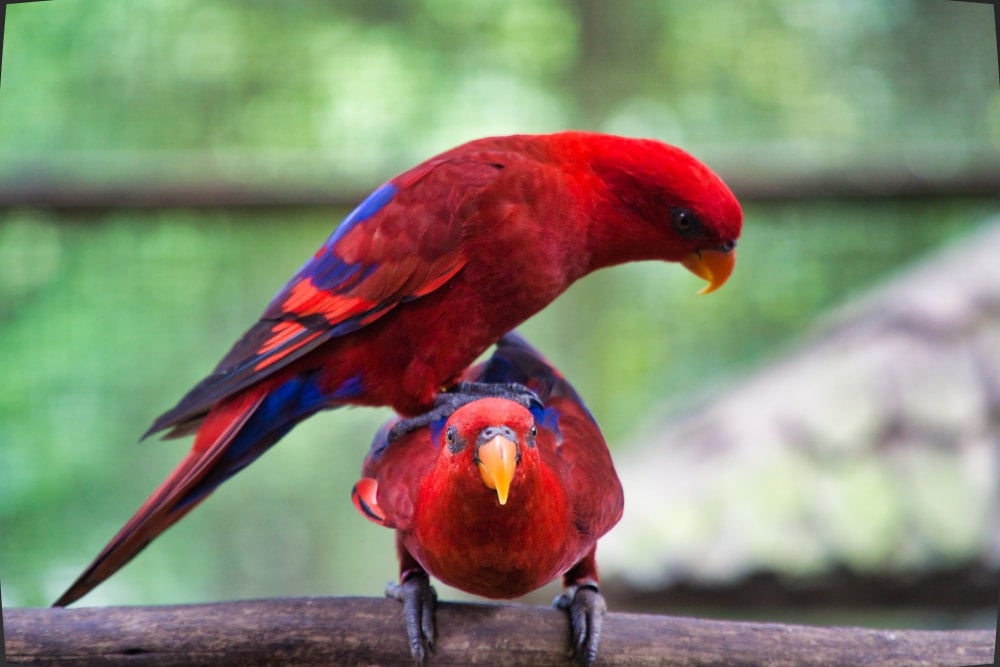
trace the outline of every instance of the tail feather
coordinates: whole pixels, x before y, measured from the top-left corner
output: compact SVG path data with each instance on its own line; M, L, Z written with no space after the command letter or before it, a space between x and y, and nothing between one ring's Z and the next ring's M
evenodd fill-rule
M218 402L201 421L191 451L147 500L69 589L53 605L65 606L80 598L127 563L157 536L185 515L221 484L258 458L301 420L321 409L336 406L356 396L364 388L358 376L341 381L332 391L325 391L317 370L307 372L274 376ZM174 422L178 428L187 428L187 422Z
M53 606L66 606L82 597L126 564L139 553L156 537L198 505L219 482L205 486L205 482L217 477L216 472L228 446L240 432L267 396L267 391L246 392L221 405L207 417L195 440L191 450L137 511Z

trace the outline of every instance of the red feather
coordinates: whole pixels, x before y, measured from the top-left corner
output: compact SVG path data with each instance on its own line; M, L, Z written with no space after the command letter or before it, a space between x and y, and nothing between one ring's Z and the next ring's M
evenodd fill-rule
M623 493L604 439L595 421L571 386L524 341L511 334L503 339L491 361L468 372L464 378L471 381L518 382L535 390L544 408L532 411L504 398L483 398L462 406L442 425L419 429L388 443L383 428L363 466L363 479L354 487L354 503L363 516L376 523L397 530L402 578L413 573L413 559L428 573L466 592L493 598L519 597L573 570L570 586L585 580L596 584L598 577L593 555L597 540L617 523L623 511ZM485 486L476 463L476 436L487 427L505 424L518 436L520 457L505 506L498 503L497 492ZM464 447L457 451L445 441L451 428Z
M743 218L735 196L715 174L687 153L659 142L579 132L550 134L486 138L454 148L392 179L363 202L277 295L260 318L221 360L214 371L154 422L147 434L167 429L172 437L198 431L192 465L204 474L185 494L202 499L220 483L246 466L300 421L319 410L347 404L391 406L404 416L428 411L439 391L502 335L547 305L577 279L601 267L646 258L679 262L717 287L728 277ZM129 522L129 538L114 540L58 602L66 605L81 596L133 556L172 522L144 520L142 511ZM174 485L189 478L174 473L152 497L178 498ZM237 425L217 430L218 423Z
M242 426L267 394L259 390L241 394L226 404L225 409L216 410L204 423L191 450L104 548L69 590L53 606L64 606L109 577L149 543L151 539L178 521L199 503L203 496L190 497L225 452L225 445Z

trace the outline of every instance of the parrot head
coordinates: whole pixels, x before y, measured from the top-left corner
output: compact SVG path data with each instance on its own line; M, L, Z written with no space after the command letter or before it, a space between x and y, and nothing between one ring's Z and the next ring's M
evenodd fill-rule
M539 460L535 442L537 430L532 413L516 402L500 398L483 398L460 407L446 422L443 434L444 444L441 450L454 474L476 477L486 489L495 493L499 505L506 505L518 470L525 464L532 465Z
M735 248L742 229L742 210L736 197L719 176L691 155L676 147L651 139L626 140L616 137L608 137L596 143L601 149L590 155L590 168L604 186L598 197L606 205L602 216L615 222L608 228L614 230L612 237L601 235L598 254L608 253L608 264L631 260L656 259L678 262L708 284L698 293L705 294L718 290L729 279L735 264Z

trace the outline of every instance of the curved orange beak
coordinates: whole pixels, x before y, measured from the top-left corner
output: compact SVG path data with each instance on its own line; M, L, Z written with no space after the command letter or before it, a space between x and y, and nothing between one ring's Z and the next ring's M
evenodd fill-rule
M477 454L479 471L483 481L487 488L496 490L500 505L505 505L507 501L511 482L515 472L517 463L517 444L504 436L496 436L479 446Z
M682 265L697 276L705 280L708 284L697 293L703 295L713 292L724 285L732 273L735 263L735 250L704 250L692 252L681 260Z

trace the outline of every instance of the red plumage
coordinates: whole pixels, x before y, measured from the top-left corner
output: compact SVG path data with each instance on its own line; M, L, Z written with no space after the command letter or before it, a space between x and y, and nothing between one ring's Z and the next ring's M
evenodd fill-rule
M742 222L740 207L732 193L714 173L687 153L656 141L578 132L479 139L445 152L390 180L358 207L273 300L260 319L234 346L213 372L156 421L147 434L170 428L169 436L198 432L186 463L191 473L171 475L56 604L69 604L100 583L224 481L258 457L300 421L319 410L346 404L391 406L404 416L428 410L438 392L502 335L548 304L578 278L599 268L628 261L650 259L680 262L716 288L728 279Z
M522 339L510 333L501 339L491 360L469 371L463 379L481 383L521 383L534 391L540 402L531 409L506 398L479 398L458 408L444 423L434 423L388 442L383 428L363 466L363 477L353 492L355 507L369 520L397 531L401 583L428 573L463 591L491 598L514 598L532 591L563 574L566 588L597 587L596 542L621 519L624 495L600 429L570 384ZM500 432L516 443L517 461L504 498L483 481L488 460L482 452Z

